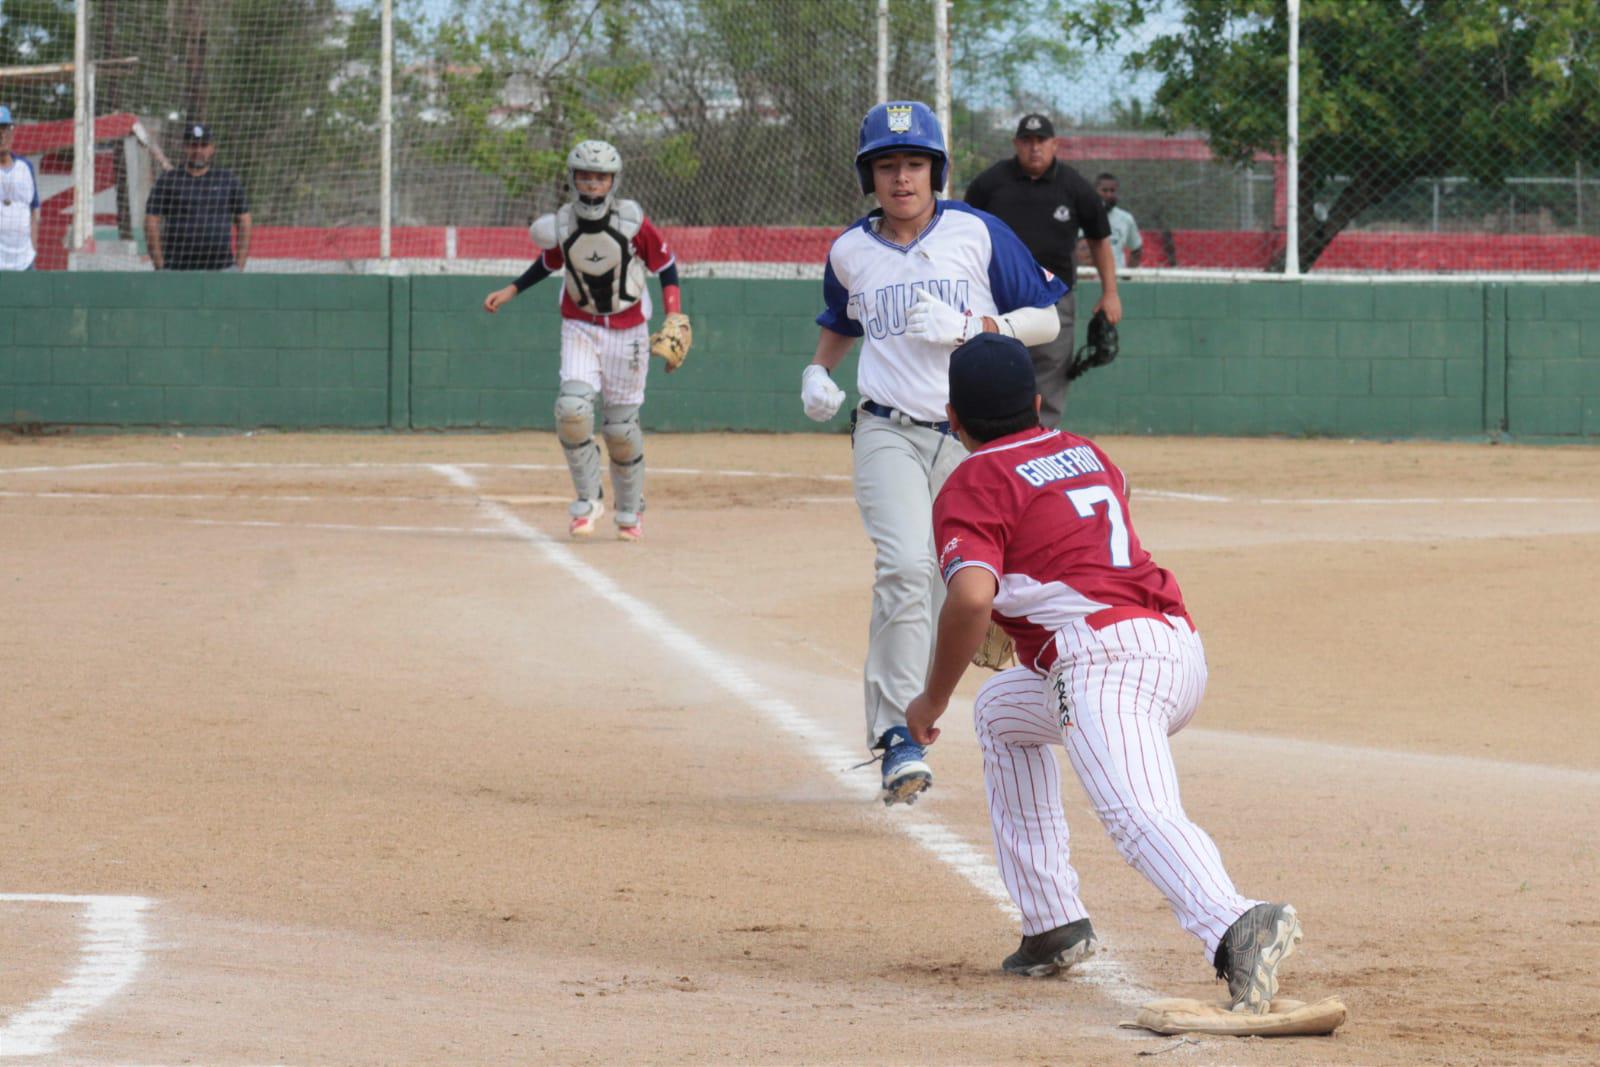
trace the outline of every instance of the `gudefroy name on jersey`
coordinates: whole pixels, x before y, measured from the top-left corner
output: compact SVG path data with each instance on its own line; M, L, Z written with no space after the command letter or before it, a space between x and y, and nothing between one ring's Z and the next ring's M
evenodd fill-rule
M940 279L896 284L879 288L869 296L866 292L851 292L849 299L855 318L871 338L880 340L891 335L900 335L905 333L907 314L919 291L926 289L944 303L962 312L969 311L969 280Z
M1104 467L1091 447L1079 445L1022 463L1014 468L1017 474L1034 487L1041 487L1051 482L1064 480L1095 472L1104 472Z

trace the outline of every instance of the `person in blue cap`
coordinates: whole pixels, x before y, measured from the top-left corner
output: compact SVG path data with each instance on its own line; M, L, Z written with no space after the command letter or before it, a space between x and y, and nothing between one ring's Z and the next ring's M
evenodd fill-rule
M35 172L29 160L14 154L12 149L16 131L13 115L9 107L0 106L0 270L28 270L33 268L37 253L41 204Z
M906 735L905 708L922 686L931 649L933 621L941 591L934 568L931 516L933 494L965 453L945 422L948 360L956 345L983 330L1001 331L1035 345L1054 338L1060 326L1054 307L1065 285L1038 265L1019 238L1000 220L957 201L938 198L949 178L950 162L938 120L926 103L898 101L875 106L862 120L855 162L860 191L877 197L878 209L856 221L834 241L826 261L818 345L802 377L802 401L807 417L822 423L834 417L846 396L831 375L859 338L862 346L857 378L860 401L852 416L855 499L876 553L864 686L867 744L880 753L884 803L912 803L933 781L923 749Z
M941 573L948 587L927 685L907 709L907 727L913 742L929 746L940 736L937 723L992 620L1014 640L1020 665L992 676L978 692L974 713L1000 873L1024 920L1021 945L1001 963L1004 971L1032 978L1061 973L1094 953L1098 946L1070 859L1058 764L1049 747L1062 745L1093 807L1123 857L1161 891L1184 929L1199 939L1218 976L1228 982L1232 1010L1265 1015L1278 988L1277 970L1302 937L1294 907L1247 898L1234 887L1213 841L1183 810L1169 739L1195 715L1208 678L1203 646L1174 575L1155 564L1132 528L1126 476L1092 440L1040 425L1041 400L1029 351L1016 339L984 333L957 348L950 360L947 418L970 454L947 479L933 507Z

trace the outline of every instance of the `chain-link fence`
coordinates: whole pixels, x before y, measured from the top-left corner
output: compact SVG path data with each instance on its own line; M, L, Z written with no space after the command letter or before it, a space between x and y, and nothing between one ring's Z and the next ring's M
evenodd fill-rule
M37 170L43 212L38 267L145 269L173 242L208 242L254 270L519 271L533 253L526 226L567 197L564 155L575 140L596 135L617 143L626 161L621 190L670 231L686 269L759 275L815 272L833 233L865 209L850 163L860 116L877 98L878 0L389 0L392 49L385 50L381 0L0 0L0 101L16 115L15 147ZM1600 9L1589 0L1429 3L1382 0L1145 0L952 0L949 6L954 196L987 164L1008 157L1018 115L1035 110L1053 117L1059 158L1091 179L1111 172L1144 240L1142 268L1389 271L1600 271ZM936 99L933 0L889 0L885 40L890 96ZM73 247L73 157L75 13L86 7L96 154L81 176L93 193L93 225ZM1298 157L1288 139L1291 7L1298 8ZM173 225L186 196L211 205L211 228ZM391 166L384 163L384 74L390 77Z

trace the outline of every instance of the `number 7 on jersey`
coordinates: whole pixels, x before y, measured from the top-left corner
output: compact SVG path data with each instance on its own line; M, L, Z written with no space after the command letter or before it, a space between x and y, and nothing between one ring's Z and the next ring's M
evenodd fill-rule
M1131 567L1128 526L1120 504L1110 486L1104 485L1095 485L1066 491L1066 495L1081 518L1094 518L1097 505L1104 504L1111 529L1109 541L1109 548L1112 565L1121 568Z

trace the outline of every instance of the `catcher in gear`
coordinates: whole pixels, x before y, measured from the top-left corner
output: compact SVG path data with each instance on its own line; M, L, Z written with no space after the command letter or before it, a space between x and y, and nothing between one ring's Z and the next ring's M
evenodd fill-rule
M1119 349L1118 332L1116 326L1110 322L1104 311L1096 311L1088 326L1086 344L1078 349L1068 370L1068 381L1074 380L1091 369L1109 364L1116 358Z
M569 181L576 199L533 223L529 231L542 254L516 281L487 295L483 307L493 314L520 293L559 270L565 274L560 306L562 340L559 393L555 407L557 433L571 473L576 498L570 509L569 534L578 539L591 537L604 510L600 450L595 438L597 415L609 458L617 537L628 542L641 539L645 466L640 413L651 354L665 359L669 373L682 365L691 345L690 320L683 314L675 259L664 238L637 202L616 197L622 169L621 155L607 142L591 140L576 144L567 159ZM667 319L654 337L647 332L652 309L646 281L648 273L658 274Z

